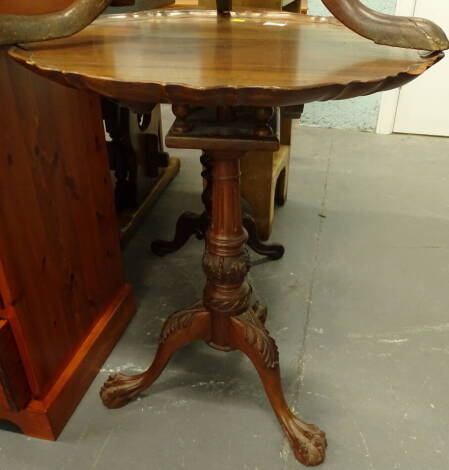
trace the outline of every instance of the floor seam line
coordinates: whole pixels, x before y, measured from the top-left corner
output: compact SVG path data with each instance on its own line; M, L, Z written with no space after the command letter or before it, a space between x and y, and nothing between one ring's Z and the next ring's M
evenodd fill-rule
M316 273L320 264L319 257L322 230L325 218L323 212L326 206L328 190L328 184L332 155L334 144L332 138L329 148L323 188L323 194L321 199L319 216L320 218L317 231L315 236L314 253L314 262L312 272L310 285L308 290L307 303L303 333L303 339L299 350L296 371L296 377L290 399L292 411L296 411L300 396L300 391L304 377L304 362L308 332L310 321L312 300L316 277ZM291 452L290 446L287 438L284 437L281 447L281 454L284 458L284 464L282 470L286 470Z

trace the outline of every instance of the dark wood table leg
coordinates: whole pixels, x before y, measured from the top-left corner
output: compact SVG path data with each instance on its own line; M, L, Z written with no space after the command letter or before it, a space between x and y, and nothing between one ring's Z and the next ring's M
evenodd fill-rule
M204 213L199 214L188 212L183 213L178 219L176 225L174 238L171 240L156 240L152 242L151 247L154 254L161 256L175 252L182 248L194 234L199 241L204 238L208 229L210 221L212 184L211 183L211 162L207 152L203 152L201 159L203 170L201 174L205 183L202 199L205 209ZM253 251L270 259L275 260L280 259L284 254L285 250L283 246L279 244L262 242L257 232L256 224L252 216L248 213L244 213L243 218L243 224L248 233L248 237L247 244Z
M320 464L324 461L327 444L325 433L315 425L305 423L296 417L290 409L285 399L282 387L280 372L278 350L274 340L264 326L264 308L257 304L242 314L231 318L231 344L236 348L241 350L253 363L259 375L271 405L290 443L292 449L297 460L306 465L313 466Z
M258 304L251 305L252 288L246 279L251 264L246 246L247 233L242 224L240 196L240 175L239 160L243 152L214 150L210 154L213 164L212 209L212 219L207 235L203 266L207 279L202 301L189 309L178 312L168 319L163 328L159 347L152 365L145 373L134 376L114 375L108 379L101 390L101 397L106 407L115 408L122 406L153 383L163 370L176 349L194 340L202 339L214 348L225 351L239 349L250 358L257 370L274 411L291 445L296 458L305 465L317 465L325 459L326 435L315 426L301 422L289 409L283 394L280 376L278 352L275 342L264 326L266 309Z

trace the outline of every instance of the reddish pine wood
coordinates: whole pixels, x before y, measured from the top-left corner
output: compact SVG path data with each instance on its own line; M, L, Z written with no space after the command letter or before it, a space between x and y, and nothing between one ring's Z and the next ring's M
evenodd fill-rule
M124 282L120 245L100 109L99 97L42 79L10 60L2 48L0 52L0 101L3 109L0 115L0 237L0 291L3 306L0 316L8 320L22 361L33 400L27 408L19 413L8 411L0 397L0 418L10 419L31 435L53 439L60 431L135 310L131 292Z
M17 348L10 328L6 320L0 320L0 407L6 408L12 410L22 410L29 401L31 397L30 391Z

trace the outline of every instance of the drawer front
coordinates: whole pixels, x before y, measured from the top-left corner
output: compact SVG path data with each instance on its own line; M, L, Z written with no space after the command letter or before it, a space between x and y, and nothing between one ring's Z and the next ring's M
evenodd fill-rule
M27 404L31 398L31 394L15 341L10 327L7 321L0 319L0 408L6 409L12 411L17 411L23 409Z

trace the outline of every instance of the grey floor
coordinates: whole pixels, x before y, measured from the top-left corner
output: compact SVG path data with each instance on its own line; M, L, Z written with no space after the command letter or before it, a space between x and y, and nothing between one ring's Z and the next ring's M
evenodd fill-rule
M328 434L329 448L324 470L445 470L449 468L448 432L449 428L449 251L449 143L447 139L405 136L378 136L373 134L302 127L295 131L288 204L277 210L272 239L284 243L288 254L281 261L261 263L258 256L250 275L257 295L269 307L268 327L279 344L286 395L299 416L322 427ZM125 253L128 279L134 284L140 310L56 443L45 442L0 430L0 470L113 470L117 469L150 470L289 470L299 468L270 409L253 368L239 352L222 354L197 343L179 352L165 373L146 395L121 410L106 410L100 403L97 390L111 371L141 372L153 357L161 324L170 313L196 300L201 294L203 279L200 266L202 243L192 239L183 250L162 260L150 254L149 240L170 234L178 214L184 210L200 210L199 160L186 151L181 174L160 199Z

